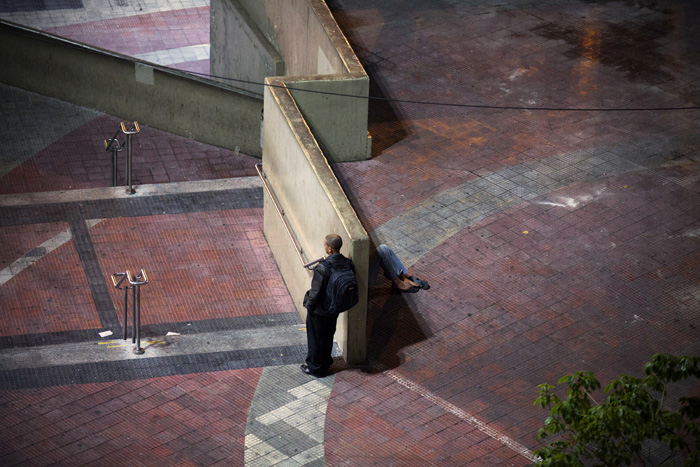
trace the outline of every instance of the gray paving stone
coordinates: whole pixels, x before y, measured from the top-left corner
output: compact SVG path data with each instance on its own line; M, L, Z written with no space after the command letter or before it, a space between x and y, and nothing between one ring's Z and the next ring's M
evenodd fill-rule
M53 99L48 98L0 84L0 119L7 130L2 130L2 138L3 142L0 148L0 177L4 176L16 167L61 137L100 115L101 113Z
M400 231L401 225L413 223L415 219L423 219L433 224L441 221L435 214L424 215L442 204L444 200L454 201L463 200L474 201L481 211L493 214L497 210L503 210L515 204L531 200L564 186L584 182L606 176L618 175L642 167L658 167L664 160L637 148L635 143L634 149L623 151L622 144L605 151L612 155L619 154L621 158L595 164L590 162L599 160L582 151L550 157L540 162L542 166L557 169L550 175L557 183L546 187L533 182L511 168L501 170L492 175L469 182L441 194L436 198L427 200L414 208L405 212L377 228L372 234L376 243L386 243L409 256L402 257L407 265L412 265L424 254L456 233L459 229L450 227L458 224L442 224L448 228L440 228L435 225L422 232L418 232L410 236L420 235L422 249L413 244L409 246L404 245L406 237L396 238L395 234ZM495 196L490 192L494 184L494 180L500 182L496 185L502 188L510 187L506 198ZM483 218L457 210L462 219L466 218L475 224ZM583 171L575 165L582 163L587 167L596 167L588 171ZM516 177L522 183L517 183L509 180ZM461 223L459 227L464 228L468 226Z

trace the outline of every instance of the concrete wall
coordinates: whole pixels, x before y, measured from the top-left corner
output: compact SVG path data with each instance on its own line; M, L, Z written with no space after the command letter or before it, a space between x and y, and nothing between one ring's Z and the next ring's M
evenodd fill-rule
M64 39L11 23L0 22L0 82L97 110L148 126L214 145L260 156L260 114L263 102L259 97L238 92L232 87L147 63Z
M211 1L210 16L210 75L215 76L222 76L236 79L236 81L228 80L219 80L230 85L257 94L262 98L263 92L262 84L265 77L283 75L285 71L284 61L274 45L266 36L258 26L256 22L238 0L217 1Z
M327 158L332 162L342 162L368 159L371 153L371 139L367 131L368 100L366 99L369 83L366 75L357 77L350 75L316 75L318 76L289 78L284 82L290 89L297 105Z
M366 357L367 278L368 274L369 238L293 99L292 93L284 87L283 79L267 79L274 86L265 89L265 118L263 167L267 180L302 251L305 263L324 256L323 239L329 233L338 233L344 239L343 254L353 259L361 292L359 305L340 315L336 338L348 363L362 363ZM264 231L291 296L302 318L307 316L302 304L303 296L310 286L312 271L304 268L285 229L284 225L266 192L264 212Z
M264 34L276 44L286 64L286 76L303 76L321 74L364 74L364 70L349 45L323 0L238 0L249 9L255 10L254 16ZM264 7L264 18L261 14Z
M264 90L263 171L294 237L301 247L303 257L301 261L269 194L265 194L264 231L285 282L301 316L305 319L306 311L302 306L303 297L310 284L312 274L302 264L323 256L323 238L330 233L338 233L344 240L343 253L353 259L361 289L361 300L357 306L340 316L336 338L347 361L352 364L365 361L366 355L367 280L369 252L369 238L328 163L361 160L370 158L370 140L367 130L369 79L323 0L212 0L212 56L217 56L216 66L230 78L249 79L267 84ZM284 61L284 77L267 76L260 64L273 54L268 50L272 45Z
M294 92L294 98L330 162L355 161L369 159L371 152L371 142L367 130L369 79L323 0L211 0L212 13L211 34L212 75L262 83L267 76L275 76L267 73L268 65L261 66L273 55L269 48L274 47L284 61L284 74L294 81L294 88L306 92ZM325 95L307 91L325 91ZM355 95L351 98L333 95ZM249 87L259 93L259 87Z

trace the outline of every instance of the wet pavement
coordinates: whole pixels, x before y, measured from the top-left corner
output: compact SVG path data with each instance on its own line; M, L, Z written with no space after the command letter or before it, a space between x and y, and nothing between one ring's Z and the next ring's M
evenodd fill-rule
M120 118L0 85L2 140L0 151L0 355L0 460L3 465L480 465L530 465L545 412L533 405L537 385L580 369L596 371L603 383L622 373L637 374L656 351L700 355L700 69L698 7L693 1L509 1L496 4L452 1L375 2L331 0L329 6L372 79L371 124L373 159L333 167L374 243L388 243L431 288L416 294L400 294L383 280L370 292L368 362L361 368L349 368L337 358L332 376L311 380L297 369L305 354L305 334L262 233L262 190L253 175L257 159L144 127L135 142L134 176L138 194L111 187L110 157L102 142L114 133ZM208 72L208 1L91 1L43 2L43 11L28 11L25 2L0 1L0 17L112 50L197 73ZM123 341L123 293L112 286L112 272L146 269L150 282L142 288L144 355L134 355L131 340ZM700 394L697 384L677 388L678 395Z

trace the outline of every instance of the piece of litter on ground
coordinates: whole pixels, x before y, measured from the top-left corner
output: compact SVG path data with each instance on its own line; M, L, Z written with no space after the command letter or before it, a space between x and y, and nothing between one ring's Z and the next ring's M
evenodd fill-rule
M169 332L165 335L168 336L178 336L181 334L174 332Z
M104 338L105 337L112 335L114 333L111 331L104 331L99 333L99 336Z

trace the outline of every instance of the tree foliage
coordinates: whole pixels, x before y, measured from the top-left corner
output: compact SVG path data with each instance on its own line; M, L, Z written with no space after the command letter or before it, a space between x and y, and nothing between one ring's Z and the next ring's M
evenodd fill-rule
M682 397L675 401L667 401L667 386L671 383L700 378L700 358L685 356L679 357L667 354L657 354L645 365L642 379L623 375L611 382L603 391L607 399L599 403L593 397L602 386L591 371L581 371L562 377L558 383L568 385L567 398L563 401L553 391L555 387L548 384L538 385L539 396L534 403L551 412L536 436L546 444L535 452L540 466L576 466L591 465L614 466L635 464L659 465L680 459L685 466L700 466L700 397ZM659 453L663 453L664 459L658 459Z

